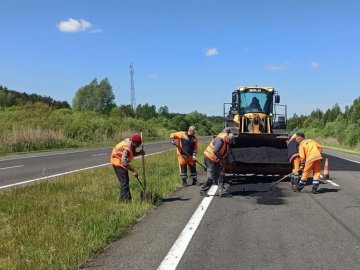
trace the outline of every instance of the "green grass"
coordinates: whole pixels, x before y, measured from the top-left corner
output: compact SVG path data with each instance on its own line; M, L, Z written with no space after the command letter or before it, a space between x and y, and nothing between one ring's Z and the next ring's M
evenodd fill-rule
M338 140L336 138L326 137L318 137L313 139L315 139L315 140L325 147L331 149L354 154L360 154L360 146L359 144L352 147L347 146L343 144L340 144Z
M170 151L157 155L146 157L146 177L148 190L154 194L153 201L141 201L140 196L141 187L135 179L131 176L131 190L134 202L127 204L118 202L119 186L116 176L111 166L81 172L21 188L15 188L0 192L0 269L74 269L90 259L93 254L102 250L111 242L127 233L133 224L142 217L156 204L180 187L176 151ZM141 159L133 161L133 166L141 171Z

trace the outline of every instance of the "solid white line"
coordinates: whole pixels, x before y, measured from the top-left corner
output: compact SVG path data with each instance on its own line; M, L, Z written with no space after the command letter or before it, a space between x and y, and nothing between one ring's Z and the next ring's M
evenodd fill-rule
M25 165L19 165L15 166L9 167L0 168L0 170L10 169L15 168L22 167Z
M353 160L341 157L329 154L327 154L327 155L335 157L341 159L356 163L360 164L360 162L358 161Z
M66 152L53 152L45 154L34 155L24 156L15 157L0 159L0 162L5 161L17 160L22 159L36 158L41 157L45 157L58 155L62 155L79 153L92 151L104 149L108 149L106 148L97 148L99 149L94 149L78 150Z
M66 172L57 174L51 175L44 177L34 179L16 183L3 186L0 186L0 189L4 189L7 188L21 185L33 182L47 179L65 175L77 172L91 169L105 166L110 165L110 163L106 163L104 164L98 165L84 168L76 170ZM149 156L159 154L173 149L169 149L169 150L162 151L149 154L148 154L144 156ZM134 158L137 159L142 157L140 156L138 156Z
M336 183L330 180L326 180L327 182L334 186L338 187L341 186Z
M22 185L24 184L33 182L46 179L60 176L81 171L95 168L105 166L110 164L108 163L104 164L103 164L95 166L84 168L76 170L66 172L52 175L35 179L25 181L12 184L4 186L1 186L0 189L3 189L15 186Z
M218 186L213 184L208 192L209 197L205 197L202 201L177 239L158 268L158 270L174 270L177 266L180 261L198 226L213 198L213 195L217 192Z
M98 156L106 155L109 153L102 153L98 154L94 154L90 156L94 156L92 157Z

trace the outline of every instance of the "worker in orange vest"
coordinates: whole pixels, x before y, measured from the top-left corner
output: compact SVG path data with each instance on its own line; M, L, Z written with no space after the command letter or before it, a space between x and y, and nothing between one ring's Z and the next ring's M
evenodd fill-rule
M120 192L119 201L127 202L131 202L132 197L131 196L129 184L129 170L136 177L138 177L138 172L130 164L134 157L135 156L142 155L146 153L142 150L136 153L136 148L140 146L142 142L141 136L138 134L132 134L131 138L127 138L116 145L113 149L111 154L110 161L114 169L120 184Z
M291 180L290 182L292 186L292 188L295 188L300 179L300 173L299 175L300 167L300 157L298 147L298 145L296 141L296 133L294 133L287 142L287 147L289 162L291 163L292 167L292 171Z
M189 167L190 171L190 175L192 178L192 185L197 185L196 157L198 146L198 139L195 134L196 130L194 126L190 126L186 132L182 131L170 134L171 143L177 146L177 151L180 177L182 180L184 188L187 186L187 181L188 177L187 168Z
M303 171L301 178L299 182L293 189L300 192L306 184L306 182L311 172L313 173L312 192L313 194L317 194L318 190L321 171L321 164L322 158L321 154L322 150L322 146L315 141L311 139L305 139L304 133L297 131L295 140L299 146L300 167L300 171Z
M234 140L234 135L231 133L229 128L226 128L213 139L204 152L205 156L204 160L207 167L207 178L200 191L201 196L208 196L207 193L212 184L217 182L219 187L219 197L232 197L232 195L226 191L224 184L224 179L225 175L222 171L222 165L226 160L228 152L229 146Z

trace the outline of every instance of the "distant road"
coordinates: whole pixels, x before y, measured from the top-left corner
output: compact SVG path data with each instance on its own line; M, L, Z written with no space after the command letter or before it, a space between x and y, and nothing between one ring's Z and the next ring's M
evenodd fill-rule
M64 174L72 173L72 172L89 168L96 167L105 166L109 164L109 157L113 147L107 147L103 148L83 149L78 149L59 151L12 155L8 156L0 157L0 189L11 187L17 185L26 184ZM160 142L152 142L144 144L144 148L147 154L169 150L174 148L169 141L164 141ZM200 141L204 141L209 140L209 137L200 138Z

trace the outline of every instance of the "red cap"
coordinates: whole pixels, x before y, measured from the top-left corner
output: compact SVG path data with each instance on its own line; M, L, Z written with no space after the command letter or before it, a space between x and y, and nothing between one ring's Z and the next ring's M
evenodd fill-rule
M141 145L142 142L141 137L139 134L133 134L131 138L132 143L137 146Z

